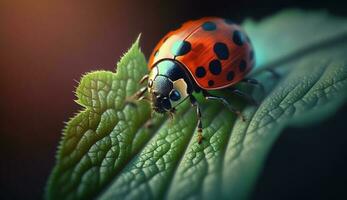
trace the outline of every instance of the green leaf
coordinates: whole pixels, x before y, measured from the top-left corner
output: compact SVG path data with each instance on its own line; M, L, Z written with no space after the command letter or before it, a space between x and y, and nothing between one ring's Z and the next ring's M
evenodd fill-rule
M138 39L117 65L117 72L97 71L84 75L76 91L77 101L84 109L67 123L57 155L57 162L49 178L46 190L46 199L180 199L219 199L223 198L234 199L244 199L248 198L256 181L271 146L285 127L292 126L304 126L317 123L333 115L342 104L346 103L347 75L347 20L331 16L324 12L305 12L298 10L287 10L259 22L248 20L242 25L253 41L258 65L253 74L265 87L265 95L260 89L240 86L262 101L259 107L246 105L242 99L223 93L233 103L240 108L247 119L245 123L217 102L208 102L199 97L202 109L204 132L204 141L200 146L196 139L196 119L195 110L190 107L189 102L183 103L172 121L166 116L154 116L154 126L150 128L145 127L152 113L148 103L142 102L136 107L124 104L126 97L131 95L140 88L138 81L147 71L145 59L139 48ZM266 68L273 68L282 75L278 80L265 71Z

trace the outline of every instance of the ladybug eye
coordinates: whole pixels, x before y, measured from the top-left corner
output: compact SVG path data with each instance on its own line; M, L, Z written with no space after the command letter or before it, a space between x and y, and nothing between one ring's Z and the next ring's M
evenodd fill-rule
M180 93L176 90L172 90L170 94L170 99L174 101L178 101L181 97Z

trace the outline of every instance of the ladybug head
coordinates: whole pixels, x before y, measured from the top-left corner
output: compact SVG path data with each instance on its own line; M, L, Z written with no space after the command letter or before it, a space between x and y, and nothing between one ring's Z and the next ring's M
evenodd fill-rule
M153 108L156 112L162 113L167 112L174 112L176 107L186 99L190 94L187 82L186 82L185 78L181 77L173 76L172 70L180 70L178 69L172 69L172 67L177 67L175 63L172 61L165 60L167 61L161 61L165 63L160 63L153 67L150 73L148 83L148 91L150 95ZM165 70L161 70L161 68L165 68ZM163 73L159 72L163 71Z

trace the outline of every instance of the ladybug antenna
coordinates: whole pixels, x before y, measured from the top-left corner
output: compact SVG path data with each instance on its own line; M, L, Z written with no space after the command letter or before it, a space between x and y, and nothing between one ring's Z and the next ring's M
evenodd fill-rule
M152 101L146 96L142 96L137 100L141 101L139 100L144 100L150 103Z
M144 76L140 79L139 84L143 84L147 79L148 81L149 75L146 75Z

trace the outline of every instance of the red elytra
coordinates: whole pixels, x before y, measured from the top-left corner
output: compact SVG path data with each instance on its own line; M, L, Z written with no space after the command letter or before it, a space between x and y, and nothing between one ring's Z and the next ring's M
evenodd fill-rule
M198 20L190 21L183 24L179 29L170 32L159 41L149 59L148 66L150 70L160 61L164 59L172 59L177 61L188 70L197 85L203 89L210 90L225 88L235 84L243 79L247 75L254 65L254 55L252 46L248 37L241 27L230 21L221 18L213 17L206 17Z
M160 40L150 57L148 64L150 72L141 79L140 84L147 80L147 86L140 88L132 97L128 98L128 102L144 99L151 101L153 110L159 113L168 113L172 116L175 112L177 107L184 101L188 99L196 109L197 119L198 142L201 143L203 138L202 133L203 127L201 110L198 102L194 96L193 92L200 93L200 91L206 100L216 100L222 103L244 121L245 119L240 110L232 106L226 99L210 94L208 90L213 90L225 88L233 85L241 81L246 83L259 84L256 80L245 78L254 65L254 55L251 43L248 37L241 27L225 19L214 17L206 17L201 19L184 23L180 28L169 33ZM251 96L233 87L229 87L232 93L242 97L254 104L257 104ZM148 91L149 97L144 95Z

